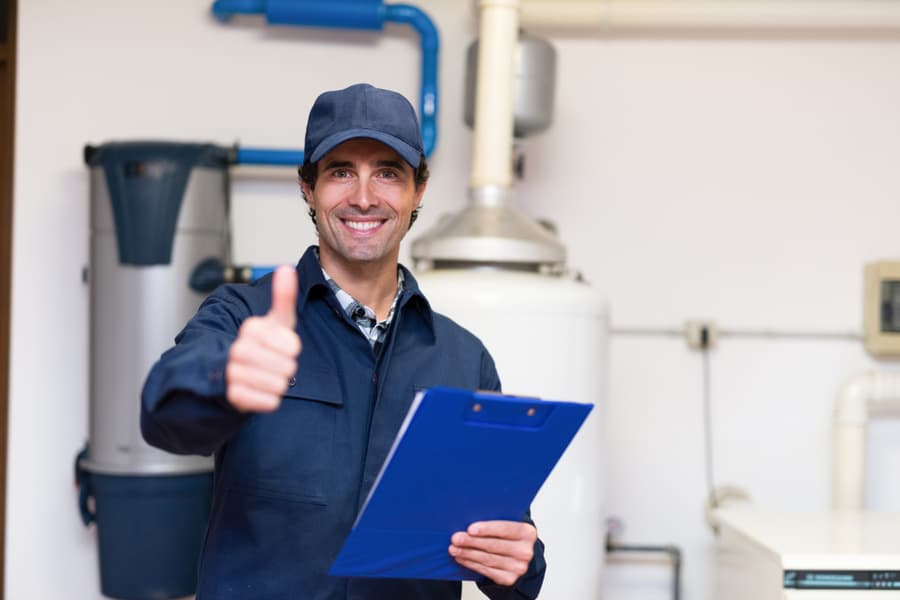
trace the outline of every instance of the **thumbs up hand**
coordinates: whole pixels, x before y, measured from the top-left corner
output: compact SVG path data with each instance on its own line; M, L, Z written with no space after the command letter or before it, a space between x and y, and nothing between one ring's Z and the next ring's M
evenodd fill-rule
M279 266L272 276L272 306L265 316L249 317L243 322L230 349L225 375L228 401L237 409L243 412L271 412L278 408L289 381L296 371L296 359L301 349L301 341L295 330L296 320L297 277L294 269L288 266Z

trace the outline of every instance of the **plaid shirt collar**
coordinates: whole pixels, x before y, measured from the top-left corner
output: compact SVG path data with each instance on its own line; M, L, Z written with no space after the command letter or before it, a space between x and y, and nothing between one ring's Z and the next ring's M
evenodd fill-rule
M374 350L378 350L377 346L383 344L387 330L394 316L396 306L404 286L404 276L402 270L398 268L398 284L396 293L388 314L384 320L378 321L374 310L367 306L363 305L345 291L330 277L323 267L322 270L323 275L328 285L335 295L347 315L354 321L365 336Z

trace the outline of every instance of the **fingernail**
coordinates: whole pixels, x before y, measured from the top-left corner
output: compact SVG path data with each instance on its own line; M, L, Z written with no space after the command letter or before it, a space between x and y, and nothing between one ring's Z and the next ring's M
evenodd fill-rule
M455 556L459 555L460 551L460 549L455 546L451 545L450 547L449 545L449 553L454 556Z
M469 527L468 531L473 535L478 535L481 533L481 529L480 525L476 524L474 524Z

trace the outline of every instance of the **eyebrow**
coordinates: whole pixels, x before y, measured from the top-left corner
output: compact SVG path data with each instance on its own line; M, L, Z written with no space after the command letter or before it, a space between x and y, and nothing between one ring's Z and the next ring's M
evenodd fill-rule
M403 169L403 165L400 161L391 159L392 160L384 160L376 161L376 166L383 167L390 167L395 168L402 171Z
M325 169L341 168L345 168L352 167L352 163L350 161L346 161L330 160L324 166Z
M350 161L335 160L331 160L324 164L324 169L329 169L352 168L354 164ZM386 160L379 160L375 162L375 166L382 167L388 167L395 168L399 170L403 170L403 163L397 160L388 159Z

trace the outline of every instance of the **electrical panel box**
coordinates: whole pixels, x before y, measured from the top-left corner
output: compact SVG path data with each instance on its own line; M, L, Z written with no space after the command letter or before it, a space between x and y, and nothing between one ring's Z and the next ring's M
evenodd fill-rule
M879 261L867 264L865 268L864 299L864 345L867 351L874 356L900 358L900 260L896 261Z

